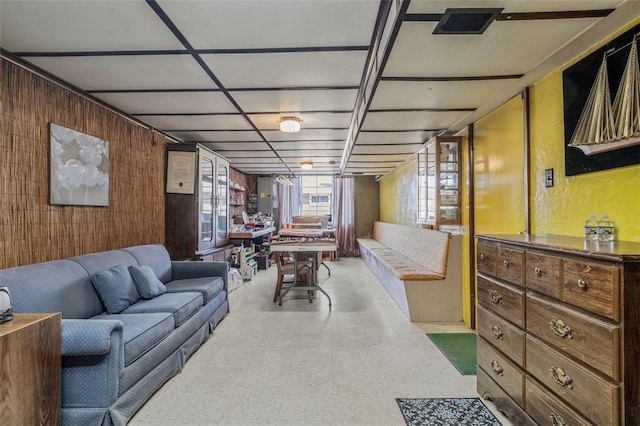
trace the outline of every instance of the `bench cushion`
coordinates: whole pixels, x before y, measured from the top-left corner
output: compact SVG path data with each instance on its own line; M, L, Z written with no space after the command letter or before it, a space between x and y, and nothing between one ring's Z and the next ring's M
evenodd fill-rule
M444 278L441 274L437 273L389 248L375 248L370 251L372 256L376 258L395 275L402 280L408 281L431 280L440 280Z
M371 250L375 248L387 248L387 246L380 242L374 239L368 238L358 238L357 241L360 247L370 251Z
M165 293L153 299L145 300L141 300L123 311L124 314L143 313L159 313L163 312L172 314L174 318L174 324L176 328L183 324L189 318L203 305L203 299L201 293L191 292L183 292L179 293Z
M205 304L218 295L223 290L224 282L221 277L205 277L203 278L196 278L177 280L172 281L166 284L167 290L169 293L182 292L199 292L202 294Z
M170 334L174 328L174 321L172 313L121 314L106 314L106 313L90 319L112 319L121 321L123 325L124 355L125 366L130 364L152 348Z

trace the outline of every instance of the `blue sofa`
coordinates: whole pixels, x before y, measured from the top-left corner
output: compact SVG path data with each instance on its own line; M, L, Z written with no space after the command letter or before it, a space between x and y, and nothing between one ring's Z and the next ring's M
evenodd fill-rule
M146 401L169 379L181 371L189 356L195 352L229 311L227 295L229 266L227 262L173 262L163 245L145 245L0 270L0 284L9 288L15 312L62 312L62 424L67 425L124 425ZM131 266L150 266L157 278L166 286L167 292L151 299L141 299L117 314L108 314L92 283L91 276L118 265Z

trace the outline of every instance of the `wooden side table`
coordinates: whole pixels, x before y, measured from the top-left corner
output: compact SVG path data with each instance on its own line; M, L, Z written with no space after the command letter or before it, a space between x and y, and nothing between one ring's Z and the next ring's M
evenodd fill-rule
M0 325L0 425L6 426L31 425L60 425L61 417L61 313L16 313L13 320Z

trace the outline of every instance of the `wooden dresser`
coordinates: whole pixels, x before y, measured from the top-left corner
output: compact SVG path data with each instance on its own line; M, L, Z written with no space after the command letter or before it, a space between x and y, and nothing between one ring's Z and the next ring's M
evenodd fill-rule
M42 314L16 313L13 320L0 325L0 426L37 425L58 426L61 421L61 317L59 313L46 313Z
M481 397L493 401L515 424L564 425L640 425L640 243L624 242L586 242L581 238L558 236L515 235L477 236L478 334L478 357L477 389Z

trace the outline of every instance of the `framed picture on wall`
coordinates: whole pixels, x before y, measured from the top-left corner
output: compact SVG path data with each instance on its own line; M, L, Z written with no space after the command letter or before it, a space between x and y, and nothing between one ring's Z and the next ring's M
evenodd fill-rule
M590 54L563 72L564 127L565 135L565 174L569 176L627 166L640 164L640 84L640 72L638 66L639 48L638 35L640 28L639 24Z
M87 134L52 123L50 123L50 203L59 205L109 206L109 171L110 167L109 150L109 142Z
M195 193L195 176L196 152L169 151L167 157L167 168L166 193L191 194Z

